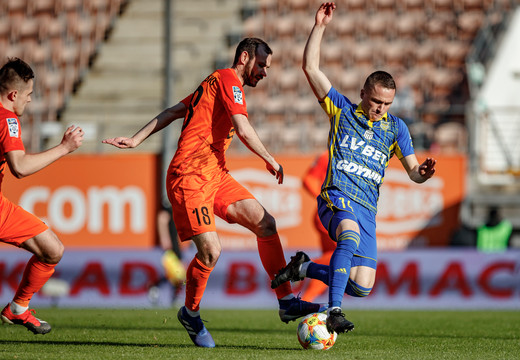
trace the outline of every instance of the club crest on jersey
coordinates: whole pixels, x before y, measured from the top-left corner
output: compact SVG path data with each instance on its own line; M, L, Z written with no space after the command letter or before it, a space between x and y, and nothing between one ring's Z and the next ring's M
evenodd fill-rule
M19 127L18 122L16 118L7 118L6 120L10 137L14 137L18 138L19 136Z
M367 129L369 130L366 130L363 136L365 139L370 140L373 138L374 134L373 130L371 129Z
M383 131L387 131L389 128L389 123L386 121L382 121L380 126Z
M233 86L232 89L233 90L234 102L239 104L243 104L243 95L241 90L240 87L236 86Z

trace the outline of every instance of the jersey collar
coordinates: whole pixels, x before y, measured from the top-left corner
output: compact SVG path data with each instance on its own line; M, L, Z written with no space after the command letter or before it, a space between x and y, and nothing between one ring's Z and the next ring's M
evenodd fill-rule
M355 111L356 115L357 115L358 119L362 120L366 120L366 124L370 127L374 127L373 126L374 121L368 120L368 117L364 111L361 106L361 103L359 103ZM388 121L388 113L384 113L382 117L377 121L375 122L384 121Z

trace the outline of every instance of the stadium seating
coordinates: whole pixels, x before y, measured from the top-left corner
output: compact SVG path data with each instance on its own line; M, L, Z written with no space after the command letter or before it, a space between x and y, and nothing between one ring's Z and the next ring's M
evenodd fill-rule
M413 111L415 122L428 121L434 117L433 129L440 122L458 121L464 114L453 109L462 109L468 95L465 65L465 58L479 29L492 21L493 16L500 20L502 14L519 2L510 0L338 0L335 18L326 31L321 49L322 67L334 84L348 96L354 96L354 101L358 101L359 90L365 77L373 70L380 69L394 73L403 71L409 75L402 77L404 82L401 86L410 87L416 104ZM244 36L263 36L273 48L282 49L282 54L275 52L275 56L283 56L284 69L295 68L301 71L301 58L305 42L311 26L316 4L311 1L285 1L283 6L273 1L263 0L258 2L258 9L246 22L251 25L244 27ZM291 88L295 83L293 70L279 72L270 79L278 89L273 89L266 103L274 101L273 97L284 93L294 98L288 103L303 104L295 99ZM264 109L253 109L254 117L262 112L266 119L260 126L271 126L271 118L284 116L279 112L294 113L294 107L287 106L281 110L277 107L276 117ZM430 130L432 126L416 126L415 129L428 129L426 133L416 135L430 138L425 143L434 143L436 138ZM317 105L303 106L312 116ZM308 84L298 83L300 95ZM307 23L301 19L302 14L307 14ZM311 146L306 146L307 151L317 151ZM322 141L326 142L326 133L322 133ZM295 49L290 57L288 47ZM253 98L257 95L252 92L248 98ZM303 131L301 137L309 137Z
M357 102L363 79L373 70L379 69L402 74L403 87L410 87L415 103L413 111L415 122L424 122L432 108L437 110L435 118L447 121L461 118L461 113L454 114L454 108L461 107L467 99L465 58L479 29L487 24L500 22L504 14L518 4L519 0L337 0L336 18L327 29L322 48L322 66L337 87ZM92 62L122 9L129 0L4 0L0 2L0 54L2 58L17 56L28 60L37 72L35 93L41 94L41 104L28 108L28 123L36 112L41 119L57 120L77 87L89 73ZM293 140L297 136L287 132L286 139L278 144L287 144L295 151L319 151L326 140L326 131L309 131L315 124L311 119L321 112L315 101L301 70L301 59L306 39L312 25L316 3L308 0L251 0L242 2L244 18L241 24L229 25L229 49L220 49L218 55L227 64L237 42L230 40L242 36L255 36L265 38L274 50L273 63L266 82L247 94L251 117L260 119L257 130L267 139L275 133L267 128L283 128L283 121L292 121L295 115L302 123L300 140ZM213 24L202 20L183 23L187 32L195 41L211 32ZM200 52L194 46L182 43L175 50L194 59L191 54ZM213 21L225 23L230 21L216 16ZM199 2L182 2L194 7L200 6ZM431 142L436 141L429 132L420 136L429 136ZM207 12L215 8L208 3Z
M29 125L33 124L35 118L56 121L61 111L88 69L89 65L112 22L118 14L126 0L5 0L1 2L0 23L0 56L3 60L8 57L20 57L29 63L36 72L34 104L28 108L25 122ZM29 149L39 142L26 144Z

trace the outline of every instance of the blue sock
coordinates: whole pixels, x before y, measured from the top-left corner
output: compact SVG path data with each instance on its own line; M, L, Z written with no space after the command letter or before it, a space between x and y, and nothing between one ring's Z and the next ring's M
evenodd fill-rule
M345 292L346 293L351 296L356 297L364 297L368 296L372 289L373 288L367 288L360 285L351 279L349 279L348 282Z
M306 277L319 280L321 281L327 285L329 285L329 266L327 265L318 264L316 263L312 262L308 265L306 273Z
M349 278L352 258L359 244L360 240L359 234L351 230L346 230L341 233L338 238L337 246L330 260L329 273L329 307L341 307L342 301Z

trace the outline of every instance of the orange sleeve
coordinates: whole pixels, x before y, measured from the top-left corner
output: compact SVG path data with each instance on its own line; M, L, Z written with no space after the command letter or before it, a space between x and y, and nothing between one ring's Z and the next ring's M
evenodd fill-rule
M233 69L226 69L224 70L219 70L222 76L221 80L219 83L220 88L219 95L221 97L222 103L229 117L237 114L241 114L247 117L248 115L243 88Z
M21 132L21 127L19 121L17 117L5 117L3 113L0 119L0 150L2 155L10 151L17 150L25 150L22 139Z
M193 96L193 93L190 94L180 101L182 103L187 107L185 108L188 108L190 104L192 96Z

